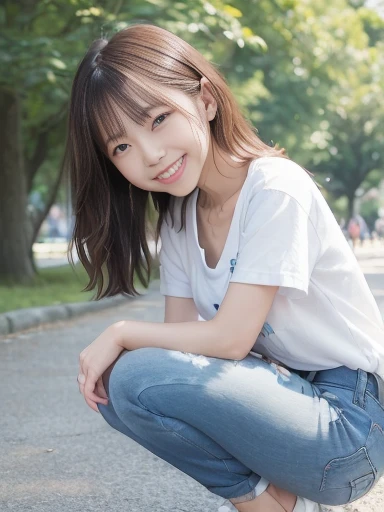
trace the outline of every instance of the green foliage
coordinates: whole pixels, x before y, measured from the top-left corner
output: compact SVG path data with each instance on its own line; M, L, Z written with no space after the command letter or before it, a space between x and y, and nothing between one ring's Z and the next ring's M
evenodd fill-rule
M26 286L21 285L10 287L4 286L0 286L0 313L17 309L39 306L64 304L65 303L89 301L93 296L92 292L81 292L80 290L85 287L87 280L87 276L85 271L82 267L78 265L75 272L70 266L51 268L41 270L30 285Z
M202 0L175 3L170 0L132 0L128 3L119 1L65 0L22 0L16 3L12 0L6 0L0 7L0 19L3 25L0 40L0 88L10 88L18 90L23 99L23 129L24 155L27 163L33 161L38 145L39 136L48 132L44 150L45 154L39 165L40 178L34 176L31 185L41 189L41 181L47 181L46 189L55 181L60 161L58 154L62 154L65 135L65 118L71 82L78 64L92 40L101 37L110 37L115 32L135 22L154 23L175 32L200 49L209 59L224 58L232 45L248 43L256 47L262 44L249 29L244 33L239 19L240 11L220 1L210 4Z
M384 106L383 88L384 84L384 20L360 0L334 0L330 2L314 2L310 0L234 0L229 4L222 0L193 0L183 1L161 0L54 0L6 0L0 4L0 21L3 25L0 38L0 88L16 88L23 99L23 133L24 153L27 164L33 162L44 133L44 152L38 164L39 173L33 175L31 186L40 191L47 197L57 174L62 153L65 134L65 115L72 77L80 59L93 39L103 36L110 37L116 31L136 22L154 23L176 33L196 47L221 70L228 79L244 111L256 126L262 139L287 148L290 156L317 174L317 178L335 198L346 196L352 201L356 188L368 186L370 175L383 176Z
M290 155L318 175L317 179L336 197L347 196L352 204L355 191L371 173L379 172L383 179L384 98L381 92L384 84L382 32L384 28L384 20L372 11L356 3L339 0L328 3L305 0L291 2L262 0L258 5L258 9L248 10L247 21L268 44L268 52L248 57L251 66L241 65L241 53L238 49L233 67L236 74L235 78L242 103L246 105L252 119L258 128L260 136L267 142L272 140L287 148ZM245 12L247 8L247 2L240 1L236 3ZM258 84L262 72L262 87Z
M41 269L32 282L27 285L8 286L0 285L0 313L17 309L41 306L56 305L90 301L94 296L94 292L81 292L88 282L88 277L83 267L78 263L74 269L68 265L50 268ZM141 292L145 291L135 275L134 281L135 287ZM158 269L154 268L151 279L159 279Z
M362 202L361 206L360 207L360 214L362 215L370 229L370 230L374 229L374 225L376 220L378 217L378 210L380 206L378 200L374 199L372 200Z

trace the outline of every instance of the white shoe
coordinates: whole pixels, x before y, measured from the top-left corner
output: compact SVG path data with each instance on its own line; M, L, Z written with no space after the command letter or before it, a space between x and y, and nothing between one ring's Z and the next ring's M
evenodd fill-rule
M293 512L321 512L322 510L320 504L314 502L309 500L302 497L297 497L297 499L296 504L293 510Z
M221 506L219 507L218 512L238 512L238 511L234 505L228 500L225 500Z
M297 497L296 504L292 512L321 512L322 510L320 506L321 505L301 497ZM218 512L238 512L236 508L229 500L225 500L221 506L219 507Z

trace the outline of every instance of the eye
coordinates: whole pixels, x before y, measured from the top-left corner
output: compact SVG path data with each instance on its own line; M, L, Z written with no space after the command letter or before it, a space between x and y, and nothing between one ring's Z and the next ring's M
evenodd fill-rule
M153 124L158 123L157 126L162 123L169 114L167 113L165 114L163 114L159 116L154 120Z
M129 144L120 144L114 149L113 154L114 155L119 154L123 152L127 149L128 145Z

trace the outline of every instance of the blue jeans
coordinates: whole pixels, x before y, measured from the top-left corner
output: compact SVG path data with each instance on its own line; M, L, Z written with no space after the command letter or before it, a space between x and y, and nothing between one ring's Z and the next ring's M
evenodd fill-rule
M106 383L109 406L99 405L100 412L111 426L193 478L213 493L236 502L247 501L256 495L257 484L266 481L295 494L323 504L338 505L354 501L367 493L384 473L384 414L383 393L379 378L362 370L353 370L343 367L314 373L290 370L281 373L275 365L249 355L240 362L156 348L143 348L123 354L117 361Z

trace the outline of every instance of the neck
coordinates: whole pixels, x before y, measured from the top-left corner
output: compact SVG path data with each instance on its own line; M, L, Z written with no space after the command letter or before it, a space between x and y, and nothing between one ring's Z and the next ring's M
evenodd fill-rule
M247 175L249 163L244 164L229 155L224 153L211 143L207 157L199 181L197 185L199 189L199 202L201 207L212 209L222 208L233 197L240 191Z

